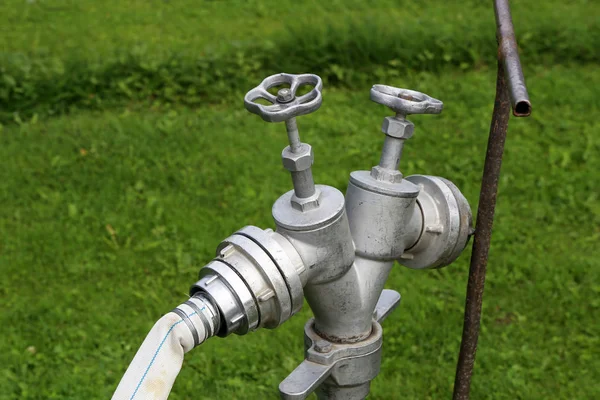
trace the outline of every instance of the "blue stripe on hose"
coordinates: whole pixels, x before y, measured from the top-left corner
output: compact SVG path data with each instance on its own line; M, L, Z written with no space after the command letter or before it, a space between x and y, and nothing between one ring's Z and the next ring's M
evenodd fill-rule
M165 335L157 349L154 354L149 364L134 391L129 400L133 400L146 376L149 370L153 364L159 352L166 340L168 336L174 328L177 325L183 322L183 318L173 324L169 329ZM191 317L197 314L197 311L192 313L187 316Z

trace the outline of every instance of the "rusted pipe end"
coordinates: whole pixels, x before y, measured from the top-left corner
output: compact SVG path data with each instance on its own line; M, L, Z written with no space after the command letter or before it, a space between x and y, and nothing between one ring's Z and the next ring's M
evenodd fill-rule
M514 117L526 117L530 115L532 109L518 53L518 47L515 36L508 0L495 0L494 5L497 26L498 56L499 61L503 62L506 75L507 84Z
M521 100L516 103L514 108L513 109L513 115L516 117L527 117L531 115L532 108L529 100Z

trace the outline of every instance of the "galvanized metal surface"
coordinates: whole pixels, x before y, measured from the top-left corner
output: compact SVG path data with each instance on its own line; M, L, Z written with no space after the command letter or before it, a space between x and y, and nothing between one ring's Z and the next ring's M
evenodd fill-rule
M508 0L495 0L495 8L498 42L498 65L495 101L484 167L468 282L462 339L456 371L453 400L468 400L479 334L482 302L496 200L503 153L511 106L516 117L530 116L531 105L525 84L517 49Z

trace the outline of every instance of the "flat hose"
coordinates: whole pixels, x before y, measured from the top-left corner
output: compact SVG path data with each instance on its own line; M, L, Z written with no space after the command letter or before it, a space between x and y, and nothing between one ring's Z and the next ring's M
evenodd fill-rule
M213 335L218 328L215 323L218 319L215 315L216 311L207 300L201 297L192 297L189 301L181 305L158 320L148 334L131 362L112 397L113 400L122 400L145 399L163 400L167 399L177 376L182 366L184 354L200 344Z

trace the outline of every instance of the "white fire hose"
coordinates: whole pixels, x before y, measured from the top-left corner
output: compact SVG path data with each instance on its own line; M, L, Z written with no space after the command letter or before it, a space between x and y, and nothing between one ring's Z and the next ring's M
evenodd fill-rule
M129 366L111 399L116 400L132 400L137 399L152 400L166 400L169 394L183 363L184 354L200 344L213 335L218 326L215 319L219 317L210 303L201 297L192 297L189 301L181 305L158 320L148 334Z

